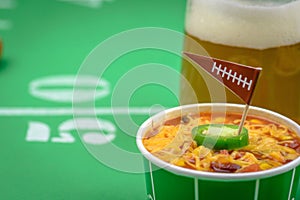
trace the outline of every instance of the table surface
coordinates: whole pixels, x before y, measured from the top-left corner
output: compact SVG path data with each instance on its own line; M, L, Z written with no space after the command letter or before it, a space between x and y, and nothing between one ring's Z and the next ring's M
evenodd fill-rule
M1 129L0 152L1 161L0 170L0 199L54 199L115 199L146 199L145 183L142 160L135 143L135 135L139 125L147 118L161 109L178 105L180 57L172 52L180 50L182 46L181 34L183 30L185 1L133 0L46 0L40 1L0 0L0 35L4 46L0 66L0 83L1 87L0 110L0 125ZM169 38L159 35L168 32L172 35L172 30L178 40L170 40L168 44L174 46L160 48L160 42L164 43ZM157 38L157 47L142 43ZM76 83L75 91L77 95L73 96L72 83ZM104 62L110 63L101 67Z
M179 55L182 48L184 24L185 0L163 0L45 0L41 1L31 0L0 0L0 37L3 42L3 53L0 64L0 83L1 87L0 108L0 126L1 130L0 151L1 162L0 167L0 199L18 200L49 199L57 200L64 199L112 200L124 199L137 200L146 199L146 191L142 160L135 143L135 135L142 122L155 113L162 109L178 105L179 75L181 59Z

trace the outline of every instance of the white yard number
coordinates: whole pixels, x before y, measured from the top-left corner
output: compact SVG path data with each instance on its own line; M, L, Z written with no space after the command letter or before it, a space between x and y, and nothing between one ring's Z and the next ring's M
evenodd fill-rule
M29 122L29 127L26 136L26 141L33 142L46 142L50 141L54 143L71 143L75 142L75 138L72 132L79 132L80 137L85 143L97 145L101 144L105 144L111 142L115 137L115 133L116 129L114 125L110 122L102 119L86 118L74 118L76 119L71 119L64 122L59 125L58 130L58 136L50 138L51 131L48 125L42 122L33 121Z
M91 101L103 98L109 94L109 83L103 79L99 80L96 76L78 76L78 77L70 75L65 75L63 76L55 76L47 77L40 79L32 81L29 88L31 95L37 98L49 101L66 103L70 103L70 107L74 101L78 102L82 102ZM74 91L74 87L76 87L76 91ZM73 96L76 95L76 98Z
M74 134L78 132L80 137L85 143L97 145L105 144L110 142L115 138L116 126L109 121L97 118L84 117L82 118L75 118L64 121L57 128L57 130L50 130L50 127L46 123L39 121L30 121L29 124L26 136L26 141L33 142L48 142L50 141L54 143L72 143L76 141ZM94 76L81 76L65 75L63 76L53 76L35 80L30 83L29 90L32 95L33 96L40 99L55 102L66 103L70 103L70 110L72 106L72 102L85 102L103 98L109 94L109 84L105 79L98 80L98 78ZM75 85L77 90L75 92L76 98L73 98ZM57 113L57 115L63 115L67 113ZM72 115L74 113L68 113ZM48 112L43 113L47 114Z
M60 1L67 2L80 5L83 6L89 7L92 8L97 8L101 7L102 3L106 1L112 1L110 0L58 0Z

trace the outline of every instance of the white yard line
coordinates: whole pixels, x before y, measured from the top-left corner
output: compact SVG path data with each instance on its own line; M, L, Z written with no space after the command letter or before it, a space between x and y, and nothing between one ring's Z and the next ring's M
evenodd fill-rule
M150 174L151 184L152 190L153 200L156 200L155 191L154 180L153 176L152 172L153 174L152 165L150 161L149 162L149 166Z
M294 180L296 168L294 168L292 174L292 176L290 186L288 198L288 200L291 200L291 195L293 187Z
M130 114L141 115L149 115L152 113L156 113L162 110L161 109L148 107L113 107L91 108L79 108L57 107L50 108L42 107L0 107L0 116L58 116L81 115L111 115L115 114L122 115Z
M259 189L260 181L258 178L256 181L255 188L255 189L254 193L255 191L254 196L254 200L258 200L259 193Z
M199 192L198 189L199 191L198 186L198 180L196 177L194 180L194 188L195 196L195 200L199 200Z

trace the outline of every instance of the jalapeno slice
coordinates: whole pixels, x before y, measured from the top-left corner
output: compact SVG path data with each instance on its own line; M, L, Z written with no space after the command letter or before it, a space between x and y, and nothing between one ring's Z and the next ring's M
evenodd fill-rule
M194 128L193 127L192 133L194 137L194 139L200 147L200 145L202 145L212 149L219 150L224 149L231 150L240 148L249 144L248 131L247 129L243 127L240 134L238 134L238 127L237 125L225 124L208 124L204 125L201 125Z

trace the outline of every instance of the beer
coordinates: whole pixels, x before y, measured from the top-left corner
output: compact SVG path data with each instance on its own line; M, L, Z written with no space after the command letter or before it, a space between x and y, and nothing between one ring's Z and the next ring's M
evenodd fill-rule
M295 1L287 0L283 1L235 0L190 0L188 3L185 32L187 36L184 45L184 51L200 54L256 67L262 67L263 71L254 94L252 104L258 106L273 110L289 117L300 123L300 11L300 0ZM220 84L209 79L187 60L183 60L182 67L182 74L188 81L188 83L181 81L181 87L180 98L182 104L195 103L195 100L190 98L191 92L195 92L197 97L196 102L224 102L243 103L236 96L226 89L224 93L226 98L221 95L211 95L211 93L221 87ZM190 83L192 90L188 89L188 84Z

